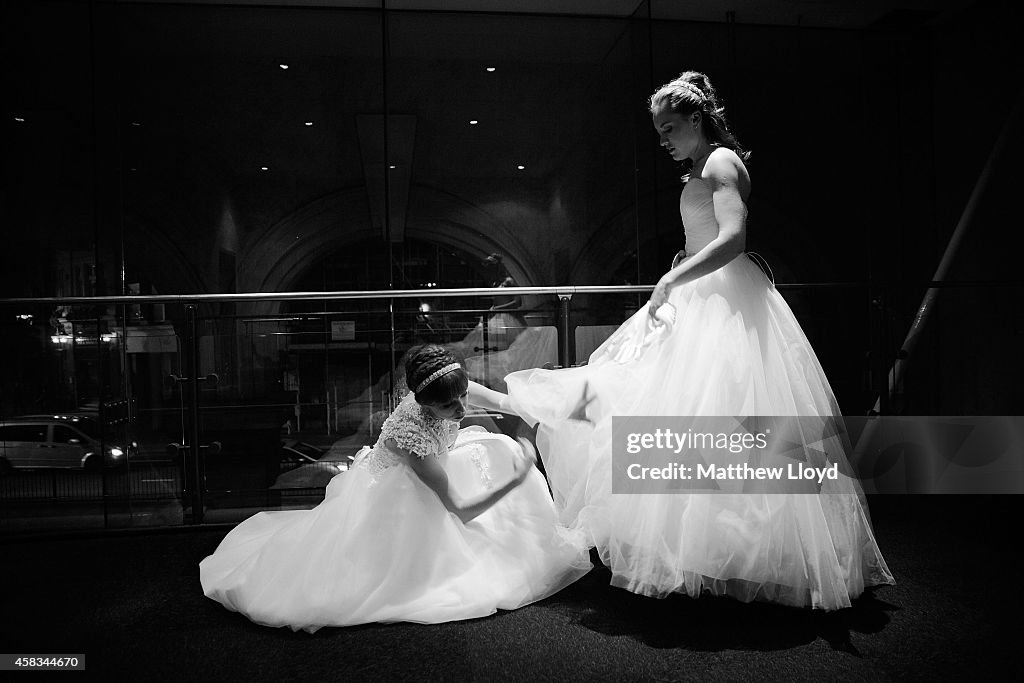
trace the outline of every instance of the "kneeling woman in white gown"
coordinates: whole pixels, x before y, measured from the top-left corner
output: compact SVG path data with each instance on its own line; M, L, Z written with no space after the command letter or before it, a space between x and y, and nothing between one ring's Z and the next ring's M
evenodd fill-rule
M442 347L427 345L409 352L406 369L409 386L415 388L386 420L376 445L328 484L325 500L313 510L259 512L233 529L199 568L204 594L259 624L314 631L321 627L397 621L433 623L487 616L499 609L511 610L547 597L584 575L591 567L585 541L559 525L547 485L519 444L510 438L475 427L458 429L468 401L493 406L494 393L470 382L452 354Z
M679 203L687 246L655 288L650 301L593 353L586 366L561 370L526 370L505 377L516 411L533 424L539 422L538 445L564 523L586 534L612 572L612 584L649 596L708 593L830 610L846 607L869 586L894 582L876 543L861 489L841 451L829 453L844 474L818 493L717 493L615 494L612 490L612 416L817 416L842 421L835 398L817 358L786 301L759 268L745 256L746 205L750 184L742 150L729 130L711 84L703 74L688 71L653 94L649 106L660 142L676 161L693 163Z

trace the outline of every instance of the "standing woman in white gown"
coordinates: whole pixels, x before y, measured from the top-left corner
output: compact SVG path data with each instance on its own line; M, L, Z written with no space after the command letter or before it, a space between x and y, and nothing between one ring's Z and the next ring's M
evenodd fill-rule
M528 421L539 424L538 442L562 522L584 532L612 573L612 584L648 596L716 594L824 609L846 608L868 586L894 583L875 541L862 490L856 479L845 474L815 494L680 493L674 494L612 494L611 416L816 416L842 419L831 387L802 329L780 293L745 253L747 204L751 183L744 162L747 156L730 130L715 91L705 74L689 71L658 89L648 103L659 142L676 161L691 163L679 204L686 246L656 286L649 301L592 354L586 366L561 370L526 370L506 377L512 406ZM850 472L844 453L828 454L843 472Z
M549 596L587 573L591 567L587 547L580 537L561 527L544 478L518 443L505 435L490 433L480 427L458 428L469 402L498 410L503 396L471 382L453 355L441 346L425 345L408 351L405 374L412 390L385 421L375 447L364 450L350 469L335 476L328 485L324 502L312 510L260 512L235 527L200 565L200 579L205 595L261 624L315 632L319 627L402 621L432 623L481 617L502 609L511 610Z

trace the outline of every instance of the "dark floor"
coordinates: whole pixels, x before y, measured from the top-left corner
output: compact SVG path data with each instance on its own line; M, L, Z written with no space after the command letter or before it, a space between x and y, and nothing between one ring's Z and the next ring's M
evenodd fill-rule
M214 549L227 530L188 530L47 539L0 539L4 596L0 633L0 653L85 653L89 676L105 680L490 680L764 680L1005 679L1017 665L1021 610L1018 580L1022 556L1019 527L1024 500L1016 496L932 496L878 496L870 501L878 542L899 584L860 598L852 609L830 614L715 598L650 600L608 586L608 571L599 568L567 590L539 604L478 620L437 625L394 624L322 629L315 634L256 626L201 595L197 563Z

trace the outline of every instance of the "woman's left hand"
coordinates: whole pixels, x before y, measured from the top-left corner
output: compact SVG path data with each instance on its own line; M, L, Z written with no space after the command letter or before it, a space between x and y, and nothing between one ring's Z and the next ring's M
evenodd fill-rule
M660 279L650 298L648 314L653 318L660 307L668 301L670 290L670 284Z

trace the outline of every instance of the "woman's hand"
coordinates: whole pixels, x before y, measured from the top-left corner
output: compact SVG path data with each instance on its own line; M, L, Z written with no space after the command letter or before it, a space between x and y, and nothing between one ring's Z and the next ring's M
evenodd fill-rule
M648 314L653 318L660 307L668 301L670 290L670 283L660 279L651 296L649 304Z
M684 250L680 250L674 257L671 265L671 269L674 269L689 257Z
M517 440L521 447L521 452L515 456L513 463L513 480L517 484L522 483L536 464L536 455L532 444L524 438L520 437Z

